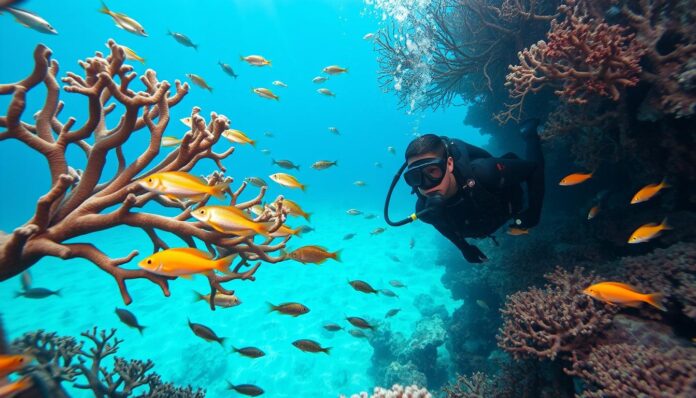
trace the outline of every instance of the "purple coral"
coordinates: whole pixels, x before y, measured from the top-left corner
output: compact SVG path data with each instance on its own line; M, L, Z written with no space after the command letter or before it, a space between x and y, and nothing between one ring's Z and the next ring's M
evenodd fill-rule
M413 385L405 387L395 383L390 390L385 389L381 387L375 387L373 395L370 395L366 392L351 395L350 398L423 398L432 398L432 396L427 389L418 387L419 386ZM340 398L345 398L345 396L341 394Z

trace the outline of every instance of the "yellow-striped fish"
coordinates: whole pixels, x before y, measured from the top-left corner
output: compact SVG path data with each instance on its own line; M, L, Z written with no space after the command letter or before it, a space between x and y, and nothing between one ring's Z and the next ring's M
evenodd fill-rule
M251 220L247 214L243 211L234 206L204 206L194 210L191 214L194 218L212 227L217 231L228 234L245 235L250 235L257 234L268 235L268 230L273 224L272 222L266 223L258 223Z
M185 74L192 82L194 84L212 93L213 92L213 88L207 84L207 83L201 76L194 74L188 73L190 74Z
M146 60L138 55L135 51L128 47L124 45L119 44L119 45L124 51L124 52L126 59L133 60L140 62L145 65Z
M323 69L323 72L332 75L334 75L348 72L348 69L346 68L341 67L337 65L330 65L332 66L328 66Z
M273 81L272 84L279 87L287 88L289 86L283 82L279 80L275 80L277 81Z
M303 229L299 228L293 229L285 225L281 225L281 227L277 230L269 234L269 236L276 237L284 237L290 235L298 236L299 237Z
M289 199L285 198L283 201L283 208L287 209L289 214L304 217L307 221L311 221L310 220L311 213L306 212L295 202Z
M161 141L161 145L164 147L173 147L178 145L183 141L180 139L175 137L169 136L164 136Z
M132 18L125 14L111 11L102 0L102 8L98 11L112 17L117 27L132 33L142 36L147 37L147 35L142 25Z
M276 173L269 176L272 180L281 185L292 188L299 188L303 191L305 191L307 186L302 184L293 176L286 173Z
M659 184L650 184L644 187L637 192L633 197L630 203L635 204L647 201L653 197L660 191L665 188L671 187L666 182L664 178Z
M222 136L230 141L234 143L247 144L251 144L249 145L255 146L256 144L255 140L250 139L246 134L239 130L233 129L228 129L222 132Z
M138 263L138 266L148 271L159 275L176 277L183 276L181 277L189 276L200 273L207 273L214 270L224 273L229 272L229 267L237 253L218 259L214 259L210 253L193 248L173 248L154 253Z
M275 101L279 101L280 97L273 93L270 89L264 88L253 88L252 91L259 96L263 98L277 100Z
M138 180L139 185L149 191L155 192L171 199L190 199L196 201L201 200L206 195L210 195L220 199L225 199L225 192L228 188L230 182L223 182L210 187L204 179L192 175L186 172L176 171L156 173Z
M259 66L257 67L266 66L271 66L272 62L259 55L250 55L248 56L240 56L240 59L244 61L253 66Z
M672 229L667 223L666 217L660 224L654 223L645 224L641 226L633 232L628 241L629 244L634 244L646 242L650 240L659 236L662 231Z

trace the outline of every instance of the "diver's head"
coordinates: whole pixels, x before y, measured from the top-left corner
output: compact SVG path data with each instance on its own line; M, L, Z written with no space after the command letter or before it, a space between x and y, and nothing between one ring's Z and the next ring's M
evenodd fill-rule
M425 196L430 196L438 194L446 198L451 196L457 191L457 183L453 173L454 167L454 159L449 155L444 140L439 136L432 134L427 134L414 139L408 146L404 155L408 166L404 174L405 182Z

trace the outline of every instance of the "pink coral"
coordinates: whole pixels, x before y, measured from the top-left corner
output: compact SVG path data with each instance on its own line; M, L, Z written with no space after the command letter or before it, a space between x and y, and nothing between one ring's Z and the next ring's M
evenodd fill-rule
M419 387L415 385L404 387L398 384L394 384L390 390L385 389L381 387L375 387L373 395L369 395L369 398L432 398L432 396L427 389ZM358 394L354 394L349 398L368 398L368 393L364 392ZM345 398L345 396L341 394L340 398Z

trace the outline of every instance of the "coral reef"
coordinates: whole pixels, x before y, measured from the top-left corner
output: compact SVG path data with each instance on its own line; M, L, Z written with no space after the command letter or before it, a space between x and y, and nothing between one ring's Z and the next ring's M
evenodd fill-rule
M568 356L579 350L586 350L597 334L608 327L617 308L602 303L582 293L583 289L599 279L593 274L586 275L583 268L577 267L571 273L560 268L546 276L550 283L544 289L534 288L511 295L501 311L504 319L498 338L499 346L517 358L527 356L553 360L559 355Z
M108 332L104 330L98 332L96 327L80 334L92 344L89 349L75 338L59 336L55 333L41 330L25 334L13 342L11 348L13 352L28 352L37 360L24 369L46 391L50 391L50 397L69 397L61 383L68 382L73 383L73 387L92 391L95 397L106 398L122 398L130 396L158 398L172 397L185 398L203 398L206 391L199 389L195 390L189 386L185 387L178 387L162 381L159 375L150 371L154 366L153 361L129 360L114 356L123 340L115 338L115 328ZM107 368L107 364L113 355L113 364L111 369Z
M249 260L276 262L284 260L285 256L273 257L268 254L283 248L290 236L275 244L271 244L273 237L259 244L248 237L222 234L198 222L188 222L192 208L144 189L137 183L138 179L156 172L189 171L201 160L210 159L224 172L222 160L232 154L234 146L219 154L211 149L230 124L225 116L212 113L208 123L200 116L200 109L194 108L191 114L191 131L184 135L181 145L166 155L162 161L147 169L159 153L162 135L170 120L170 109L180 102L188 90L188 85L176 81L174 94L170 95L170 82L158 80L155 71L147 70L140 79L146 91L134 92L129 86L137 76L125 62L124 50L111 39L107 44L111 55L105 56L98 52L96 56L80 62L85 76L69 72L63 80L66 92L82 95L88 99L89 116L84 125L75 129L76 118L69 117L65 123L58 120L64 103L59 101L58 62L50 59L51 50L39 44L34 53L34 70L27 78L17 83L0 85L0 95L13 95L6 116L0 116L0 126L7 130L0 132L0 140L17 139L46 157L51 177L51 189L37 201L36 214L25 224L0 240L0 281L21 273L46 256L63 259L84 258L114 277L126 305L132 301L126 286L126 280L140 278L149 280L160 286L165 295L169 296L168 277L153 274L144 270L121 268L138 254L136 250L121 258L111 258L92 243L81 243L78 238L89 233L125 225L140 229L151 238L155 251L170 247L157 234L157 229L177 235L187 246L196 247L196 240L202 241L210 252L238 253L241 260L230 274L220 276L210 273L208 277L212 295L219 291L226 294L234 294L220 284L236 279L253 279L260 262L240 272ZM43 83L46 91L45 103L36 116L36 125L20 120L25 110L27 93ZM149 133L149 143L140 156L130 162L126 161L122 147L133 134L145 128ZM282 197L277 198L274 205L262 214L256 221L273 221L272 231L281 227L287 213L282 208ZM133 212L154 201L168 207L183 208L178 216L166 217L144 211ZM75 170L68 163L65 152L74 147L82 149L87 159L84 171ZM237 199L247 185L244 181L235 192L227 191L232 198L229 204L244 209L261 202L265 193L262 187L256 198L244 203L237 203ZM121 107L125 110L117 125L112 128L106 127L106 117ZM115 155L118 160L118 169L112 177L105 176L107 157ZM216 172L206 178L209 185L232 180ZM197 204L203 206L209 197Z
M366 392L362 392L358 394L352 394L349 398L424 398L432 398L432 396L427 389L421 388L414 384L409 386L404 387L398 384L394 384L390 390L380 387L375 387L372 395L370 395ZM340 398L345 398L347 397L341 394Z

